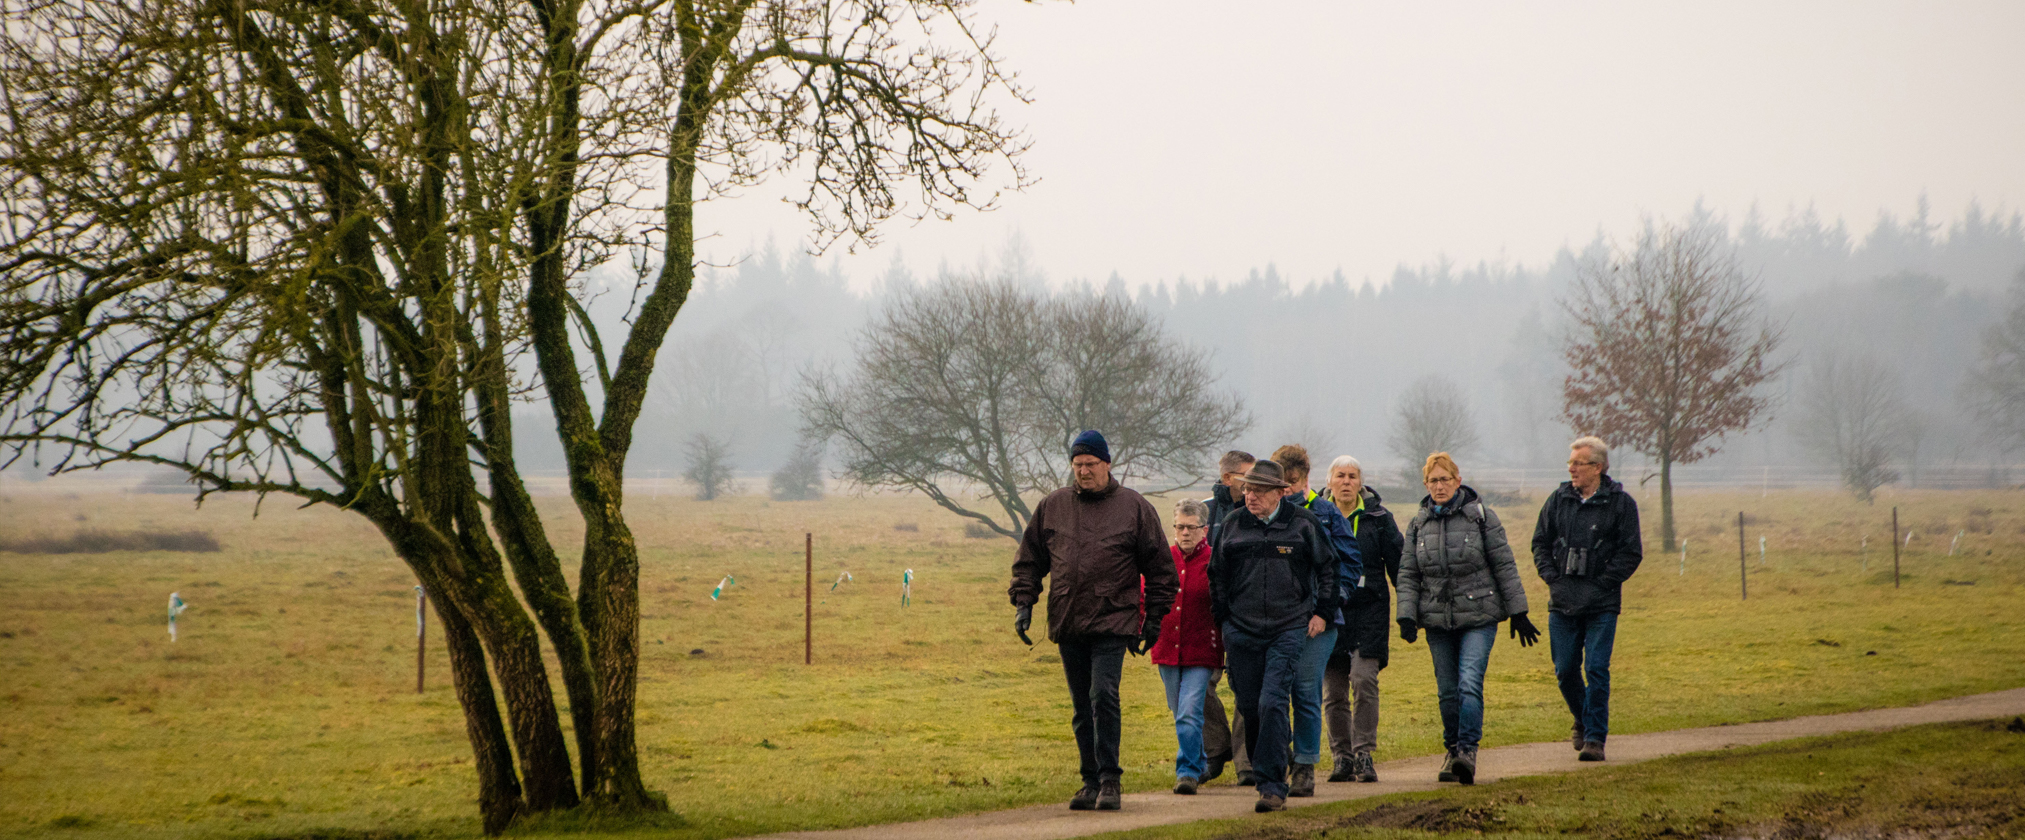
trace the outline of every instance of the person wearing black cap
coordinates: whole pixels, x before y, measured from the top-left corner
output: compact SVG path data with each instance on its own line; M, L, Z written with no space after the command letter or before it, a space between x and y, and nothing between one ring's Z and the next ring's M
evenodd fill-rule
M1079 752L1083 786L1070 801L1071 810L1116 810L1120 808L1119 744L1121 728L1119 689L1124 653L1143 654L1158 639L1160 624L1176 599L1179 582L1157 510L1139 493L1121 486L1111 475L1111 455L1103 435L1093 430L1078 434L1069 451L1073 485L1052 492L1036 506L1017 549L1008 596L1016 609L1015 630L1025 641L1044 578L1053 576L1048 591L1048 638L1057 644L1074 706L1072 726Z
M1284 499L1289 487L1277 462L1257 461L1245 475L1245 506L1229 514L1220 526L1212 548L1209 572L1214 616L1223 631L1229 677L1243 721L1244 737L1260 797L1254 808L1260 812L1283 810L1288 792L1289 707L1304 643L1327 630L1337 611L1337 556L1319 519L1309 511Z

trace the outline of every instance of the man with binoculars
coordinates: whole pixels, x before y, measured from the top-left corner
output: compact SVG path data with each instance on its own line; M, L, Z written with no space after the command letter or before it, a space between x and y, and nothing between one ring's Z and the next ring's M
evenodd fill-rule
M1582 761L1604 761L1608 728L1609 664L1621 602L1621 585L1636 571L1643 557L1637 503L1621 484L1608 476L1608 446L1598 437L1583 437L1573 441L1567 465L1570 477L1544 502L1531 544L1537 572L1550 589L1549 622L1550 650L1560 689L1574 719L1570 740Z

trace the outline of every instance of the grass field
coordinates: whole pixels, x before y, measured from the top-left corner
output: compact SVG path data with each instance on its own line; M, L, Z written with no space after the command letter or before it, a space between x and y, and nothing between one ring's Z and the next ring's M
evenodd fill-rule
M1989 721L1916 727L1888 733L1857 733L1668 758L1635 765L1505 781L1492 785L1348 801L1267 816L1099 835L1107 840L1353 840L1601 837L1625 840L1676 838L1890 838L1901 840L2025 837L2025 724Z
M218 553L0 554L0 835L80 837L474 836L478 830L469 752L441 648L431 644L427 691L414 693L413 578L357 516L269 503L255 519L250 499L214 499L199 511L174 496L15 496L0 501L0 539L61 538L84 530L210 532L224 548ZM792 503L635 496L628 504L643 549L642 772L679 812L665 835L698 838L894 821L1065 799L1077 785L1066 692L1051 645L1029 649L1012 638L1005 591L1011 541L964 538L960 521L918 498L881 496ZM1831 493L1687 494L1680 499L1688 569L1656 552L1628 586L1615 663L1614 732L1634 732L1887 706L2025 685L2025 492L1897 492L1870 508ZM1545 652L1500 639L1487 683L1487 745L1564 738L1567 725ZM1439 728L1425 646L1395 644L1385 688L1380 758L1438 752ZM1127 789L1171 785L1172 731L1152 666L1130 660L1124 687ZM816 665L802 666L802 532L816 533ZM1890 504L1916 533L1894 589L1888 538ZM1735 514L1749 510L1750 601L1738 601ZM543 509L565 545L580 532L568 502L553 498ZM192 603L173 646L163 625L169 591ZM1525 543L1537 502L1503 510L1515 544ZM899 606L902 570L915 570L912 606ZM720 602L707 595L726 573L737 579ZM1545 593L1527 569L1535 612L1545 612ZM824 592L844 569L856 580ZM1652 539L1657 500L1645 500Z

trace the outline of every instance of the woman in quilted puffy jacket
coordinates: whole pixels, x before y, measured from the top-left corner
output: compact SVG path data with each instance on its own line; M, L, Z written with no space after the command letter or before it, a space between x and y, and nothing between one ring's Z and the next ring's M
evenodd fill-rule
M1484 677L1499 623L1510 620L1512 634L1525 647L1537 641L1539 633L1527 617L1528 604L1501 520L1460 478L1459 468L1446 452L1431 454L1422 469L1428 493L1404 534L1404 547L1397 581L1398 603L1397 621L1402 639L1410 644L1425 629L1434 666L1445 747L1449 752L1437 780L1473 784L1482 729Z

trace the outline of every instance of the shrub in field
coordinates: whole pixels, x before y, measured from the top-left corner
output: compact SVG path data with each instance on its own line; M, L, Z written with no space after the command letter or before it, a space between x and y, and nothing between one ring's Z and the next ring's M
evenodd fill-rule
M697 500L709 501L733 491L732 468L729 458L729 441L714 438L704 433L696 433L687 444L686 451L688 466L683 475L698 487Z
M773 500L786 501L810 501L822 499L823 493L823 478L821 466L823 452L821 441L804 441L800 442L787 462L770 477L770 495Z

